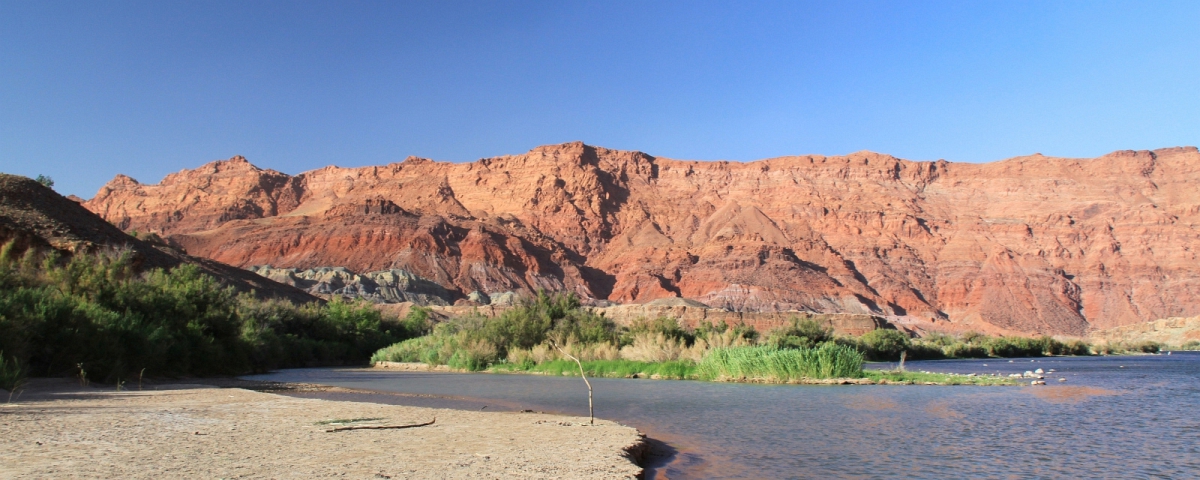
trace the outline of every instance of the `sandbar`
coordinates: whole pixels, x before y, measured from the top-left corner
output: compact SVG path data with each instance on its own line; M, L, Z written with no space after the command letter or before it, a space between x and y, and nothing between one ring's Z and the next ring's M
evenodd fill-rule
M15 402L0 405L0 478L50 478L73 477L112 478L229 478L252 477L291 478L331 477L364 478L636 478L643 472L636 462L646 448L645 438L636 429L599 418L590 426L587 418L537 413L479 412L290 397L239 388L224 388L195 384L157 385L152 389L116 392L114 388L85 387L60 379L36 379ZM368 429L328 432L342 426L386 426L429 422L436 417L433 425L403 429Z

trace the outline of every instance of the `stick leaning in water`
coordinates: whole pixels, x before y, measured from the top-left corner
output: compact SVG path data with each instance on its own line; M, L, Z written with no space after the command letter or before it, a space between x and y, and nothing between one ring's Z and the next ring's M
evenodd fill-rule
M334 428L326 431L327 433L332 432L368 429L399 429L412 428L433 425L436 421L436 416L430 422L415 424L384 426L354 426Z
M554 342L550 342L552 346L562 353L565 356L575 361L579 367L581 375L588 389L589 411L589 425L594 425L594 415L592 393L592 387L585 374L581 363L579 359L567 353Z

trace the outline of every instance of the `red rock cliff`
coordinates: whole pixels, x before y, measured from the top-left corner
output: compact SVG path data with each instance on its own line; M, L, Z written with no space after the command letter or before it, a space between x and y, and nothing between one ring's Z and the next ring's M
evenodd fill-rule
M573 143L536 148L528 153L457 164L414 158L384 166L356 168L327 167L293 176L254 167L240 157L173 174L152 186L119 175L84 205L123 228L157 232L200 255L238 266L269 264L280 267L342 266L357 271L402 268L461 292L554 289L628 304L679 295L733 310L875 313L990 325L1015 332L1072 334L1168 317L1200 315L1200 229L1200 155L1194 147L1118 152L1094 159L1049 158L1037 155L984 164L908 161L866 151L839 157L798 156L744 163L679 161Z

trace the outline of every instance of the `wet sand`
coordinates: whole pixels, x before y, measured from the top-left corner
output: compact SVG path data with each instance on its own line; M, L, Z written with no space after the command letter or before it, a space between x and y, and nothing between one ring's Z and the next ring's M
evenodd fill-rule
M0 407L0 478L98 477L103 478L199 477L224 478L251 476L281 478L341 476L351 478L633 478L643 471L634 461L646 447L645 439L633 428L600 419L588 427L586 418L533 413L490 413L289 397L239 388L220 388L210 385L159 385L153 390L115 392L112 388L82 388L76 383L54 379L36 379L15 402ZM386 426L428 422L435 417L433 425L403 429L369 429L327 432L339 426Z

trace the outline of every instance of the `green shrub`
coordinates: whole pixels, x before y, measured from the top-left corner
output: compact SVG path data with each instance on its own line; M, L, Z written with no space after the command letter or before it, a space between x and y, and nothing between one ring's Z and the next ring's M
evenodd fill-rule
M684 329L674 317L659 317L652 320L644 318L639 318L620 335L620 346L632 345L634 339L640 334L663 334L666 339L678 340L687 346L692 345L696 338L695 334Z
M907 350L910 346L910 340L907 334L891 329L877 329L860 336L859 342L866 357L872 360L898 360L901 352Z
M759 334L752 325L741 324L732 326L723 321L719 324L715 324L710 322L705 321L700 323L691 333L695 340L704 340L711 346L715 337L721 337L730 341L735 341L739 340L751 344L755 343L759 338ZM675 338L687 338L681 335Z
M574 344L587 345L616 342L618 337L616 325L609 319L580 308L579 299L572 294L547 294L540 291L537 296L526 301L494 318L490 318L475 314L452 318L433 327L426 336L392 345L376 352L371 357L372 361L422 362L432 365L448 365L454 368L476 371L485 369L508 357L510 353L528 350L551 341L561 344ZM404 322L406 335L421 330L409 324L427 325L427 312L411 313Z
M278 301L261 301L247 295L238 295L192 265L136 273L129 252L113 251L95 255L79 254L65 260L53 252L39 260L30 250L20 259L14 258L12 245L0 248L0 348L37 375L61 375L73 372L82 363L96 380L110 381L142 372L149 376L230 375L290 366L364 362L376 349L405 338L407 329L365 304L333 303L298 306Z
M921 342L911 342L907 350L907 359L912 360L928 360L943 359L947 357L942 347L936 344Z
M409 311L405 317L400 323L403 330L403 335L408 338L412 338L422 336L428 334L432 328L432 323L430 319L430 309L425 307L417 306L413 306Z
M989 355L987 349L983 346L966 343L953 343L943 347L943 353L946 357L953 358L987 358Z
M787 325L769 333L765 343L776 348L812 348L833 338L833 329L823 325L810 318L801 319L793 316Z

